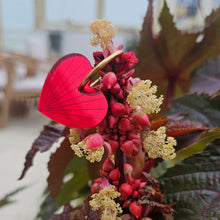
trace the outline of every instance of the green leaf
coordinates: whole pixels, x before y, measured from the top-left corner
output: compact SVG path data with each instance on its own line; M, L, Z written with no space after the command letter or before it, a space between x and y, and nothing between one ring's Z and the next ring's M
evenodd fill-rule
M11 197L18 193L19 192L25 189L27 187L23 186L25 187L21 187L9 193L2 198L0 200L0 208L4 207L5 206L14 202L15 201L11 200Z
M185 148L178 151L177 150L176 156L174 159L167 161L167 163L169 167L174 166L177 162L181 161L187 157L188 157L194 154L202 152L206 147L208 143L209 143L215 140L216 139L220 139L220 128L216 128L216 129L206 131L201 134L199 138L198 142Z
M191 80L190 91L192 93L205 93L210 95L210 96L220 90L220 59L218 58L214 58L216 59L209 60L195 71L191 76Z
M212 12L209 17L206 18L205 23L205 27L203 31L198 33L192 33L182 32L176 28L175 24L173 21L173 17L170 13L166 3L164 5L159 17L159 22L161 26L161 30L157 36L153 32L153 0L150 0L148 10L146 15L141 33L141 37L139 45L137 49L137 57L139 58L139 62L136 67L137 72L141 73L140 77L145 79L147 78L152 80L154 84L158 85L159 88L164 90L159 92L164 94L168 103L173 96L179 95L184 92L188 91L189 85L190 73L207 60L217 56L220 52L219 48L220 46L220 8ZM204 35L200 42L195 42L200 35Z
M215 142L208 145L204 152L200 153L188 158L183 161L179 163L174 167L170 168L160 179L160 183L164 190L166 203L173 203L175 204L174 208L176 212L173 219L183 220L188 219L197 220L216 219L220 219L219 202L220 204L220 140L216 140Z
M219 127L220 123L220 96L216 97L217 98L211 99L208 95L202 94L189 94L177 99L173 100L172 105L169 109L168 112L169 115L173 115L178 114L184 116L184 120L188 120L200 123L202 123L206 126L213 128L214 127Z
M90 179L88 173L87 166L81 166L83 167L78 167L77 172L74 173L72 178L62 185L62 187L56 198L56 201L61 205L63 205L71 201L72 200L79 198L87 197L90 191L90 186L89 188L88 183Z

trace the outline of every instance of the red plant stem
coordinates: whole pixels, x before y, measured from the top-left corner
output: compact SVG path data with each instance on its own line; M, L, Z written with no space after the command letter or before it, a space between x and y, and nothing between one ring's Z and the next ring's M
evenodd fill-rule
M116 149L115 158L115 167L117 167L118 168L121 175L120 177L119 184L122 185L120 184L125 183L124 167L124 163L126 163L126 156L121 150L119 146L117 150Z

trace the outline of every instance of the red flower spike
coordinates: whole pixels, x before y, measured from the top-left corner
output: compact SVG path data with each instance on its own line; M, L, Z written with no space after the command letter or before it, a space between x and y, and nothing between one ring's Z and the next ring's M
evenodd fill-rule
M89 149L96 149L102 146L103 146L104 142L104 140L102 136L100 134L96 133L97 134L94 134L87 136L85 140L89 140L88 141L86 145L86 148Z
M122 117L125 113L125 106L123 104L119 103L114 103L111 107L112 112L114 116L118 117Z
M117 78L115 74L112 72L108 72L103 78L103 84L107 89L111 89L116 83L117 82Z
M111 160L107 157L102 166L102 168L103 170L108 172L114 169L114 165L112 161L113 160Z
M132 214L138 219L140 217L142 210L142 206L135 201L133 202L129 205L129 209Z
M110 179L114 181L118 181L120 177L121 176L118 168L117 168L113 170L109 173L109 175Z
M92 93L79 92L79 88L81 83L88 74L92 69L92 67L88 59L82 55L78 54L70 54L63 57L56 62L48 74L46 79L41 93L38 107L39 111L53 120L69 127L82 128L90 128L95 126L101 122L107 113L108 105L107 101L104 95L99 91L94 91L94 89L91 89ZM88 83L86 89L88 92Z

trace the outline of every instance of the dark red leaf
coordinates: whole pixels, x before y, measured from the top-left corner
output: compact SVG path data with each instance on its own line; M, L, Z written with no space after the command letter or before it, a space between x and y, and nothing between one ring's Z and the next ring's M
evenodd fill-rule
M20 181L24 176L29 168L32 166L34 157L35 155L38 151L43 152L48 151L52 146L55 142L57 142L60 137L64 135L65 126L59 125L60 126L56 126L54 125L51 124L44 126L44 129L37 138L34 142L31 148L26 155L25 160L24 167L21 175L19 178Z
M64 209L62 213L60 214L56 214L52 216L49 220L69 220L73 219L71 217L71 211L74 209L68 204L64 206Z
M80 208L75 209L72 215L71 216L71 220L80 220L84 219L91 220L97 220L101 219L99 217L99 213L97 211L93 211L90 205L89 204L90 198L91 197L87 198L81 206Z
M55 153L52 154L48 163L48 165L49 175L47 180L48 184L48 188L51 196L54 198L56 197L60 190L63 182L63 180L65 169L70 162L74 157L74 151L71 149L70 144L70 143L67 137L66 137L61 144L61 146L57 149Z
M189 133L193 131L203 131L207 129L207 128L198 123L189 121L169 121L171 122L167 122L166 127L166 132L167 136L171 136L176 138L184 135L185 134Z

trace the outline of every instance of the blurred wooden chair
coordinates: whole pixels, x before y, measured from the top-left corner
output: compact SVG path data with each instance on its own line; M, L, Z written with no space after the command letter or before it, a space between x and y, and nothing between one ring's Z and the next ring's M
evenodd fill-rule
M43 62L25 55L14 53L0 53L0 91L3 95L1 101L0 123L0 127L3 127L7 125L9 116L10 104L11 101L19 97L28 98L35 98L39 97L42 87L48 71L51 65L50 62ZM20 66L20 72L19 69L19 64Z

